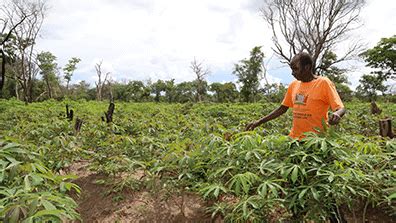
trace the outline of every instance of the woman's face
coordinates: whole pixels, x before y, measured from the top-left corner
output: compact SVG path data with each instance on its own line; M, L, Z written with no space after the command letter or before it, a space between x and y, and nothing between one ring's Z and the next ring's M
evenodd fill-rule
M292 74L297 80L301 81L303 78L303 74L298 57L294 57L291 62L290 66L292 70Z
M300 63L299 57L297 56L295 56L292 60L290 64L290 66L292 70L292 74L297 80L301 81L305 81L309 79L312 74L309 72L309 68L308 66L302 67Z

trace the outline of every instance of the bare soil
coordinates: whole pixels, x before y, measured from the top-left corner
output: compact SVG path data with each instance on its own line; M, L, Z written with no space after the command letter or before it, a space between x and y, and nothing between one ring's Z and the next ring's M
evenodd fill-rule
M222 219L211 219L210 215L204 211L210 205L201 199L198 195L186 192L182 194L172 195L161 193L151 193L146 190L135 191L127 190L117 193L108 193L113 189L105 184L98 184L97 181L113 180L105 176L93 172L88 169L89 161L79 161L68 167L65 173L79 176L74 182L81 187L81 195L73 194L71 195L79 205L78 210L84 223L85 222L158 222L164 223L169 222L181 223L186 222L222 222ZM379 207L374 208L368 205L364 222L363 221L364 204L353 213L348 211L343 211L348 222L356 223L396 223L396 217L390 217ZM136 177L141 178L142 173L137 173ZM273 218L270 222L278 222ZM285 214L281 213L279 216Z
M68 168L67 173L79 176L74 182L81 187L81 195L72 194L73 199L77 202L79 206L77 210L80 214L83 222L162 222L215 222L205 211L207 204L197 195L190 193L186 193L178 195L153 194L146 191L125 191L118 193L107 194L112 188L103 184L95 183L99 180L106 180L106 176L94 173L88 170L89 161L81 161L74 164Z
M366 214L364 216L364 207L365 205L362 201L361 204L355 209L353 213L349 211L344 211L345 219L346 219L348 223L396 223L396 216L390 216L384 211L384 207L373 207L369 205L366 210Z

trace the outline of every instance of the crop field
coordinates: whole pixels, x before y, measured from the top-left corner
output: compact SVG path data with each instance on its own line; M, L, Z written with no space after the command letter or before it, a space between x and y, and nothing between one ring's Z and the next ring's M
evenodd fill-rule
M396 117L396 104L378 104L382 111L381 115L371 115L369 103L346 103L347 113L338 126L328 128L318 135L311 134L301 141L291 139L287 135L291 127L291 112L248 132L244 131L246 124L272 111L278 104L265 103L245 104L225 104L203 103L194 104L134 103L116 102L112 123L106 123L102 119L108 107L106 102L66 101L60 102L52 100L26 105L18 100L0 100L0 222L60 222L65 221L80 222L245 222L281 222L286 220L324 222L334 210L341 212L349 222L396 222L396 139L380 138L378 122L381 118ZM72 121L66 117L66 103L75 113ZM82 121L81 129L76 132L75 125L77 118Z

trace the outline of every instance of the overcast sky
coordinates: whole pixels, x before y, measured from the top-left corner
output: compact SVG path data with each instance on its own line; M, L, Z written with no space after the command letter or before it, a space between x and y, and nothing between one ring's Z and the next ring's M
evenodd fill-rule
M207 78L209 82L218 82L235 81L236 77L231 74L235 63L249 56L249 51L255 46L263 46L268 66L268 74L271 82L281 82L287 84L292 80L289 69L278 61L272 51L271 33L259 11L263 6L263 0L55 0L51 0L48 14L44 22L40 39L37 45L38 51L50 51L57 57L59 66L63 67L72 56L82 58L72 80L73 84L83 79L93 84L96 78L94 65L102 60L104 69L111 73L113 80L167 80L173 78L178 82L194 80L194 76L189 67L194 57L201 62L211 70L211 75ZM355 33L366 42L368 47L372 47L383 37L389 37L396 34L396 0L369 0L361 14L364 25ZM361 74L368 71L363 68L357 68L351 76L350 80L355 87Z

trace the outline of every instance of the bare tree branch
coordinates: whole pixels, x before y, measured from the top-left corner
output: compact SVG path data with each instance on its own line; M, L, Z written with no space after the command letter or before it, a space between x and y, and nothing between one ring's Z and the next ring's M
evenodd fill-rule
M366 0L266 0L266 6L261 10L263 17L273 31L274 52L286 63L290 63L292 56L298 52L305 51L313 56L315 72L319 67L326 51L333 51L338 43L346 39L350 31L359 27L359 17L360 11ZM356 43L349 48L344 55L340 56L336 62L346 60L357 54L359 49L361 49L362 44Z
M191 63L190 67L195 75L196 75L197 91L197 98L199 102L202 101L202 97L205 93L206 92L205 85L205 77L210 74L210 70L208 68L204 68L202 62L197 62L196 58L194 58L194 59Z
M9 4L4 6L2 9L7 18L8 26L14 27L13 31L15 38L15 44L17 48L15 52L17 59L16 61L18 70L14 74L18 76L15 79L21 80L20 84L25 102L29 102L33 101L33 83L38 71L34 62L35 58L34 49L35 51L35 43L40 31L47 9L45 0L9 0Z
M110 72L105 73L103 77L103 75L102 66L103 62L102 60L96 64L95 67L96 72L98 77L98 81L96 83L95 81L96 89L96 99L99 101L103 100L102 99L102 93L105 85L108 81L109 75L110 77ZM101 78L105 77L104 78L104 79Z

